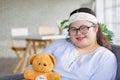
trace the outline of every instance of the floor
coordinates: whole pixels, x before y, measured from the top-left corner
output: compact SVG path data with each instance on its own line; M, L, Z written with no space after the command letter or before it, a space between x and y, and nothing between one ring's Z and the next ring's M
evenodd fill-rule
M18 59L16 58L0 58L0 75L11 74L13 73L13 70L17 63Z

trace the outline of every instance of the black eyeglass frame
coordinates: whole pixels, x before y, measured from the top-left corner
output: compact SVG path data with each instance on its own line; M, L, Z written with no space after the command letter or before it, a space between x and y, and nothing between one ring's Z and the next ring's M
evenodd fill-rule
M76 33L78 33L79 30L80 32L80 33L85 34L87 34L89 30L89 28L94 27L95 27L95 24L94 24L90 26L84 25L82 25L78 28L74 28L73 26L74 30L72 30ZM88 31L84 33L84 32L81 31L81 27L82 29L83 27L87 28ZM70 32L71 27L69 27L68 32Z

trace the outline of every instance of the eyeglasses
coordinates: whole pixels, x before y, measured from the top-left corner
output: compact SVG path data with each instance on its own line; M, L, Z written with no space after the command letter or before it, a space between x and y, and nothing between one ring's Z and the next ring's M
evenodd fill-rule
M96 25L89 26L83 25L78 28L72 27L71 27L67 30L75 34L76 33L77 34L79 30L82 35L83 33L83 35L88 33L89 29L90 28L95 26Z

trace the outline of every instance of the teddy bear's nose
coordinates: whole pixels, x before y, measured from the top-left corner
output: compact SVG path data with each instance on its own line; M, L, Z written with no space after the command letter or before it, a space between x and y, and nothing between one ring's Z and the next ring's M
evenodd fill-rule
M42 64L45 66L47 66L47 64Z

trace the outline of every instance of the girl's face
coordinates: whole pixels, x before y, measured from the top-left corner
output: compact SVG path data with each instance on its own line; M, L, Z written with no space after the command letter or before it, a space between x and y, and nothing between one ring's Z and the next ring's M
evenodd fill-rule
M98 29L98 26L93 24L94 23L92 23L88 21L83 20L80 20L76 21L70 24L69 33L70 38L72 42L73 42L76 47L83 48L91 45L97 43L96 38L97 33Z

